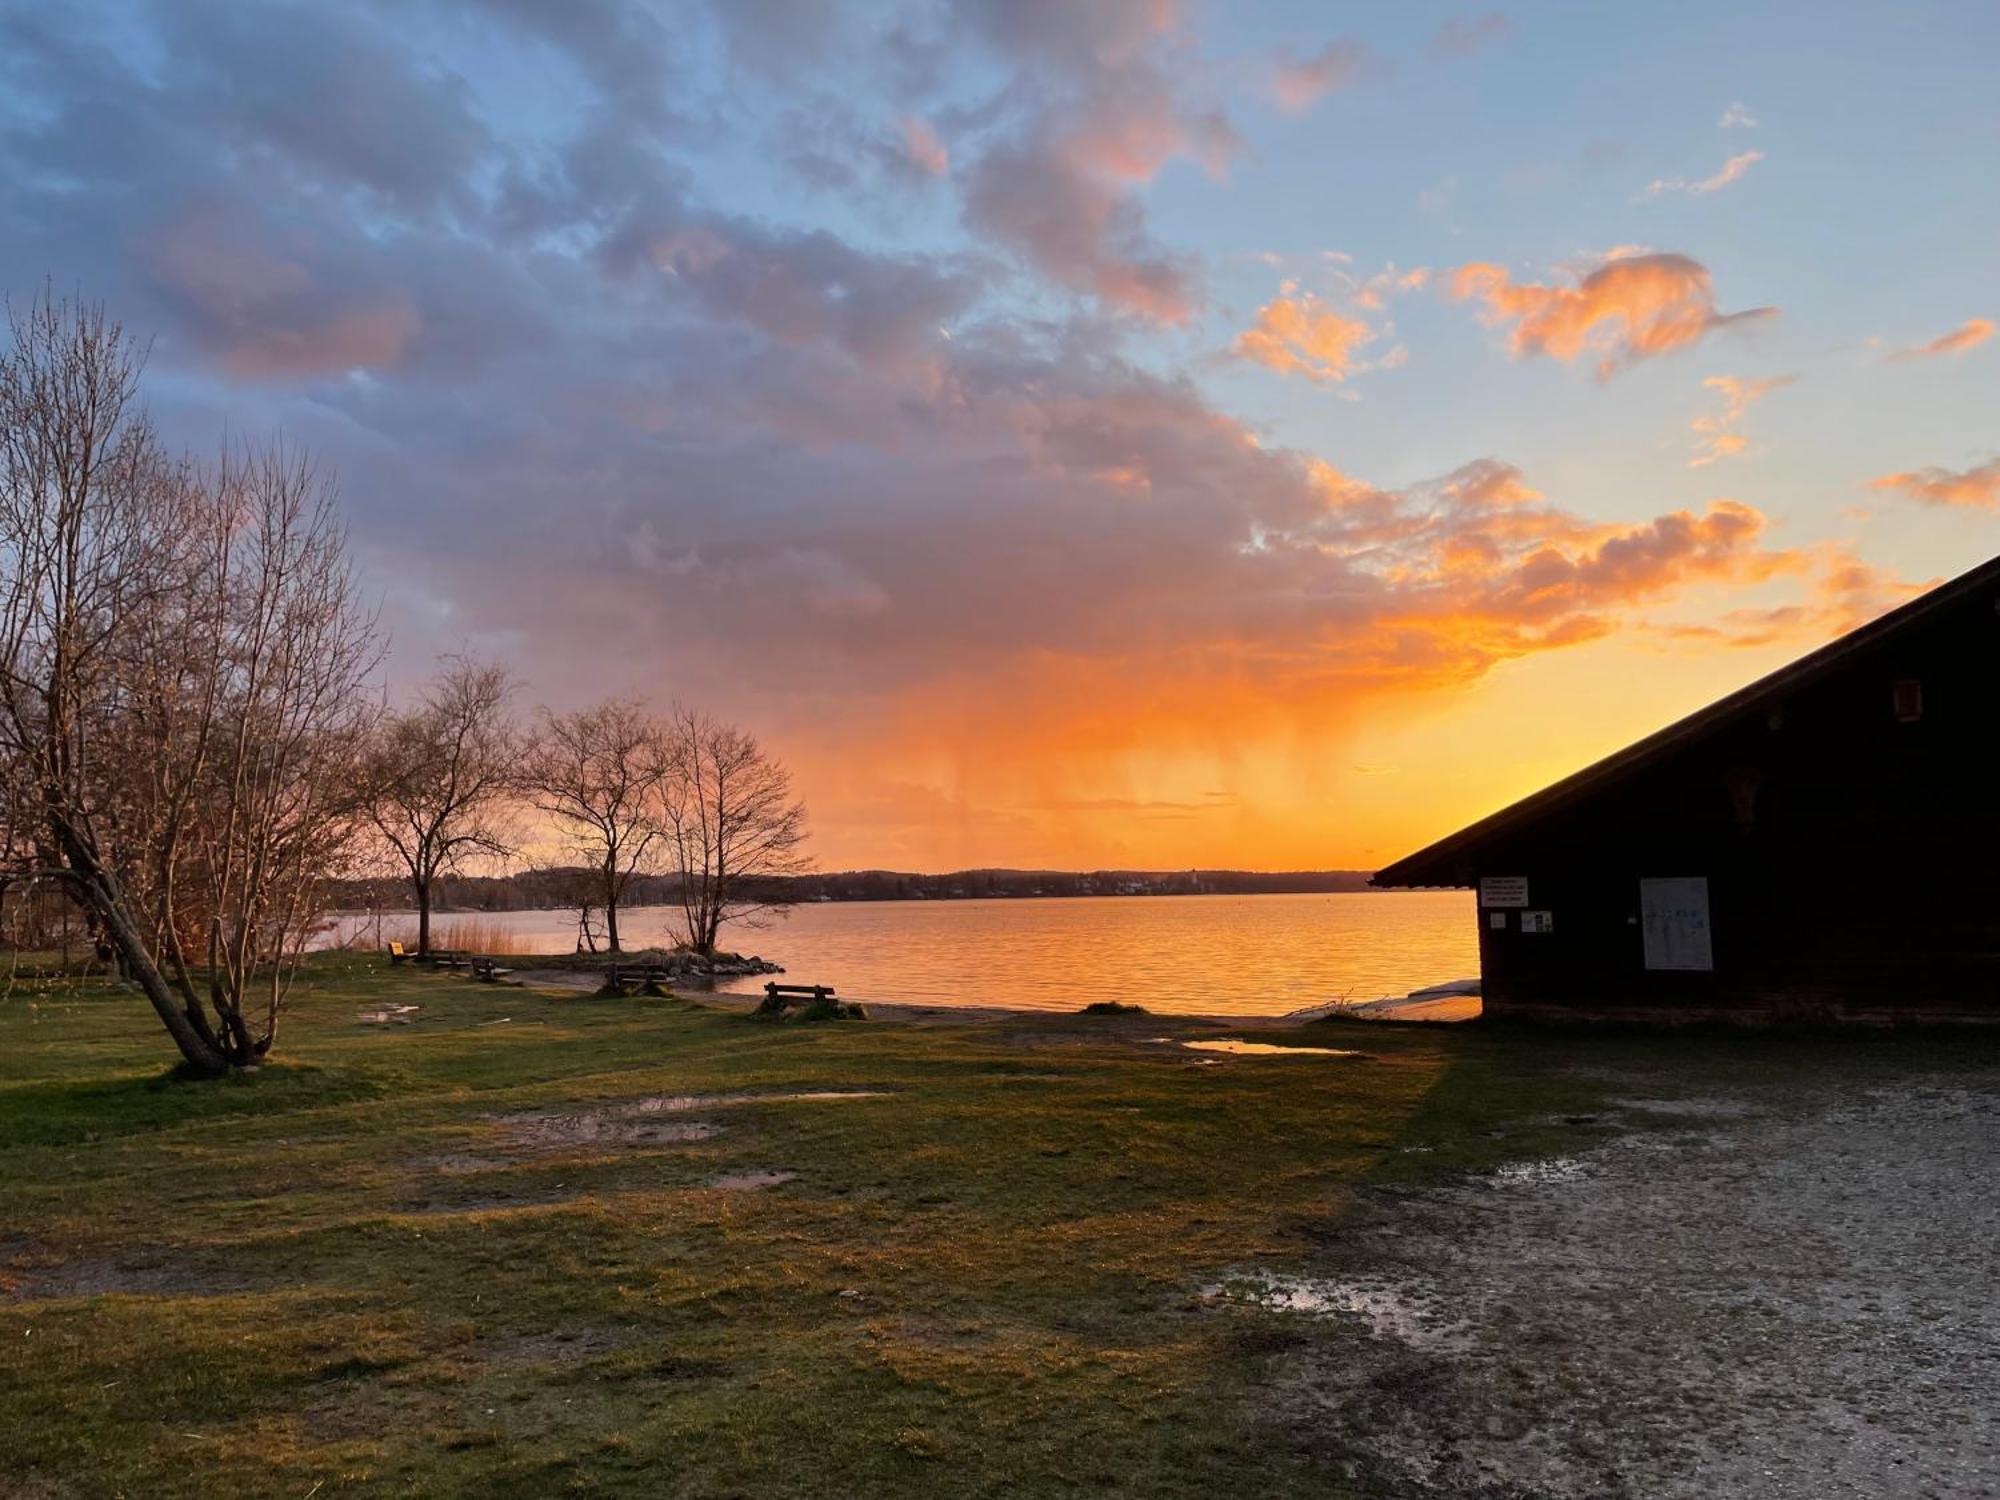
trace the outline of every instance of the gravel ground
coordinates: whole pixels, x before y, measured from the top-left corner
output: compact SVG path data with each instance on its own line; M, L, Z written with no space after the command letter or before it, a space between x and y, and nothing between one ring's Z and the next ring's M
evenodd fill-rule
M1587 1152L1433 1190L1374 1193L1336 1227L1323 1260L1290 1277L1257 1271L1221 1291L1265 1305L1310 1334L1276 1359L1273 1413L1293 1438L1352 1475L1365 1495L1388 1497L1826 1500L2000 1496L2000 1074L1955 1074L1949 1086L1907 1085L1784 1099L1621 1100L1622 1134Z

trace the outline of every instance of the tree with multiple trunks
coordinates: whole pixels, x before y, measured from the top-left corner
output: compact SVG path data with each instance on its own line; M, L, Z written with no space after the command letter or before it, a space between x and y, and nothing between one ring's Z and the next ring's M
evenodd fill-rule
M356 811L347 793L368 720L363 684L377 660L374 623L358 608L329 484L306 456L280 445L233 451L211 470L165 454L138 399L142 352L101 309L45 297L9 321L11 344L0 364L0 777L10 874L59 882L82 907L119 974L143 993L194 1072L211 1077L254 1064L268 1051L319 906L320 886L352 846Z

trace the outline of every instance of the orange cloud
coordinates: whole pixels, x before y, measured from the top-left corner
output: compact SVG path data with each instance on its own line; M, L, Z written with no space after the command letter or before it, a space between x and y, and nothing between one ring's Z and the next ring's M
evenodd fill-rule
M1936 466L1927 466L1918 470L1885 475L1873 481L1871 487L1877 490L1898 490L1927 505L2000 510L2000 457L1959 472Z
M1818 569L1804 601L1768 607L1741 607L1725 611L1712 622L1648 625L1647 630L1671 640L1741 649L1830 638L1849 632L1895 606L1934 586L1938 580L1908 581L1862 560L1845 544L1828 544L1812 550L1812 565Z
M1745 451L1749 439L1735 429L1750 407L1773 391L1795 383L1796 376L1782 376L1759 379L1731 376L1715 376L1704 379L1704 387L1720 391L1724 400L1723 412L1696 417L1690 425L1691 431L1702 441L1701 451L1689 463L1689 467L1702 467Z
M1993 320L1973 317L1957 328L1925 344L1900 350L1889 356L1892 360L1907 361L1937 356L1963 353L1989 340L1997 330Z
M1576 287L1514 282L1506 269L1490 263L1472 263L1455 269L1446 283L1447 294L1458 301L1476 297L1486 303L1487 322L1510 326L1510 350L1517 357L1547 355L1568 362L1588 352L1599 356L1598 375L1605 379L1621 366L1692 344L1717 328L1776 315L1772 307L1720 314L1715 307L1709 271L1697 261L1676 253L1650 253L1613 257L1582 278Z
M1283 374L1300 374L1317 381L1342 382L1352 371L1354 350L1375 338L1375 331L1364 322L1338 314L1315 294L1297 292L1293 283L1287 283L1280 295L1260 309L1255 325L1238 336L1234 348L1237 355Z

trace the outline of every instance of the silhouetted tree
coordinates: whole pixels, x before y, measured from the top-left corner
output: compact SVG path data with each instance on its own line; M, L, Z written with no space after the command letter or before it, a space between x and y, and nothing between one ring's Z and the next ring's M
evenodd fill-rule
M435 884L440 876L457 872L461 861L473 855L501 856L511 852L506 812L519 783L522 736L506 712L513 685L504 669L462 657L449 659L416 708L387 717L374 733L364 768L364 799L370 824L387 847L409 885L418 916L418 953L428 954Z
M790 904L763 885L763 894L752 894L758 883L803 874L811 865L803 850L806 837L805 809L792 795L789 775L749 734L689 709L676 709L669 724L672 773L663 784L665 821L674 872L677 877L683 942L700 953L713 955L724 922L735 921L756 925L759 917L781 912Z
M662 786L673 770L671 744L663 727L637 702L613 699L568 715L543 710L534 742L522 760L522 785L528 800L552 822L593 877L586 898L603 908L608 951L622 951L617 919L627 885L658 850L665 834L662 818Z

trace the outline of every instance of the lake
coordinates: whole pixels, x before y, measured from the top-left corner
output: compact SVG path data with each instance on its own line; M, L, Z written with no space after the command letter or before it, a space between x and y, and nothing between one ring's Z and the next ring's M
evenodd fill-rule
M1069 1010L1099 999L1122 1000L1155 1010L1265 1016L1342 998L1372 1000L1478 974L1474 900L1470 891L816 903L801 906L765 931L726 930L723 945L784 964L786 982L828 984L855 1000ZM569 951L576 935L572 911L480 914L473 920L506 928L527 951ZM669 909L638 907L621 912L621 934L629 948L667 940ZM758 977L722 981L717 988L748 992L762 988ZM414 917L384 917L387 932L414 931ZM437 917L445 943L455 916Z

